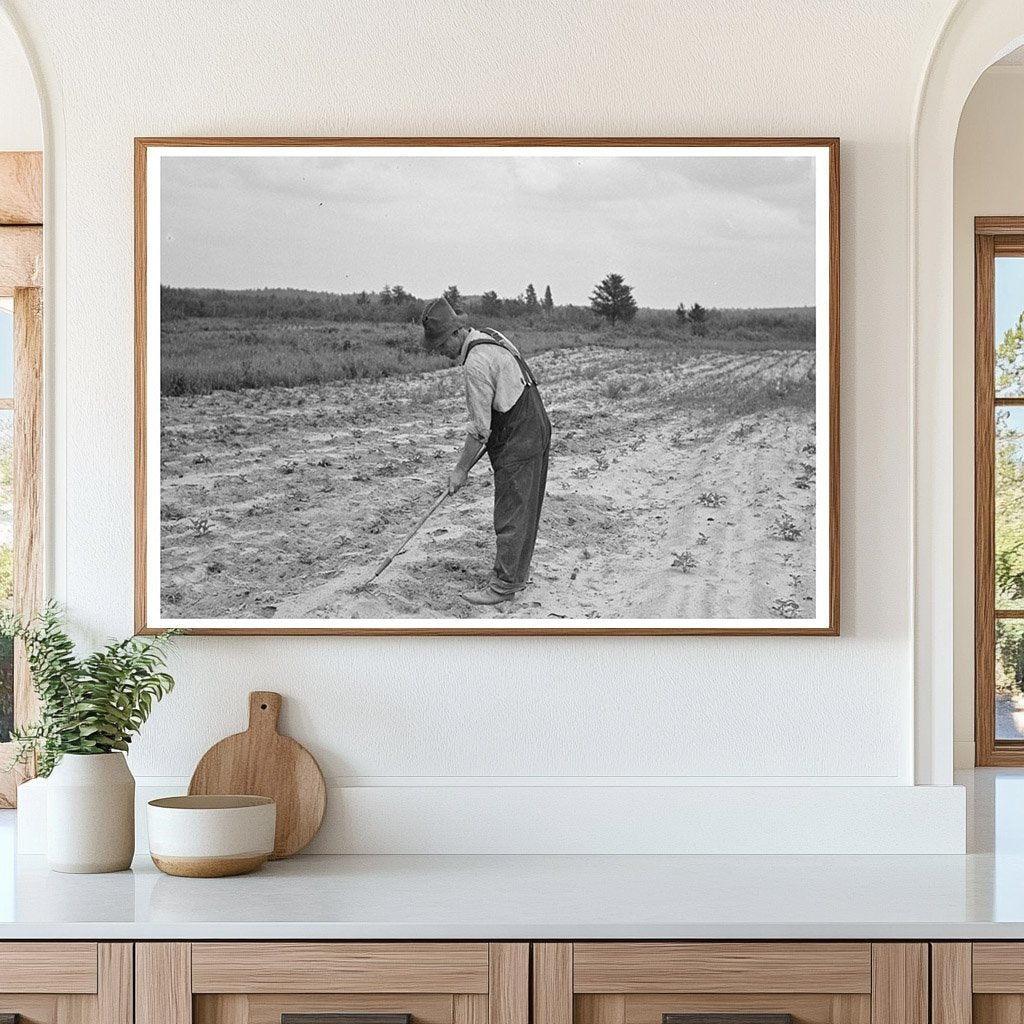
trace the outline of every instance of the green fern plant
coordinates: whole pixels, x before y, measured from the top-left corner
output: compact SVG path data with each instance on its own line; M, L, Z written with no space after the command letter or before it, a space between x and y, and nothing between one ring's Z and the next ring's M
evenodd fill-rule
M171 630L150 638L135 637L113 642L83 658L77 657L57 605L51 601L35 620L25 623L13 611L0 611L0 635L23 641L33 686L41 704L39 721L11 732L17 753L10 767L25 762L35 753L38 775L49 776L64 754L99 754L127 750L132 738L148 718L154 705L173 689L174 681L163 669L170 641L181 630Z

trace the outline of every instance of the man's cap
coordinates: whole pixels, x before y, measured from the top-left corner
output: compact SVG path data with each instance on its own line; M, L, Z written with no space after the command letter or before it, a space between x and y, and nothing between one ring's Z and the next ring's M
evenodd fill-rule
M447 300L442 297L429 301L424 309L421 320L424 331L424 342L427 349L438 348L448 336L455 330L463 326L466 319L464 315L457 314Z

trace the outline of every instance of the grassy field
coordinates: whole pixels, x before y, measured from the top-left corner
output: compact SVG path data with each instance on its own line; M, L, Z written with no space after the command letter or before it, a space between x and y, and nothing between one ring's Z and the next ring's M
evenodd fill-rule
M422 329L415 323L367 322L339 322L334 320L180 316L163 322L161 342L161 387L165 397L281 386L290 387L350 380L370 380L427 373L451 365L445 358L421 350ZM527 356L564 349L598 347L627 353L643 350L668 361L688 360L696 354L717 352L755 354L772 350L814 350L813 310L765 311L721 311L709 325L706 336L697 337L660 311L642 311L632 323L609 326L587 321L581 326L567 328L541 322L481 323L502 329Z
M662 311L643 311L627 326L496 323L523 349L538 377L553 426L551 471L534 568L535 584L510 608L474 609L459 600L459 591L485 581L493 555L491 476L486 462L369 590L353 590L439 492L462 441L465 418L461 373L447 360L421 352L416 324L282 317L274 310L245 318L220 299L216 308L184 309L164 322L161 436L161 541L163 614L173 617L308 618L454 618L460 617L603 618L806 618L814 613L816 441L813 311L719 311L700 338Z

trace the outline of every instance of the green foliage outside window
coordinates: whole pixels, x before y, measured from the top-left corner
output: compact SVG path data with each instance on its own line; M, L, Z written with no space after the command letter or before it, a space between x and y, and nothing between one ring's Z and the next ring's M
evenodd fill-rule
M1004 407L996 410L995 481L995 604L997 609L1024 608L1024 433L1021 412L1012 413ZM996 622L996 682L998 690L1024 692L1024 628L1019 621L1001 619ZM996 350L995 380L996 394L1002 396L1024 396L1024 311L1015 325L1007 330Z

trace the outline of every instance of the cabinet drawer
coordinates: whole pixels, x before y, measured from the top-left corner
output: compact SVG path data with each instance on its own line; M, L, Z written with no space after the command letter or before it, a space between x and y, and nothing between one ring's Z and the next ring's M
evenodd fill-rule
M489 951L487 943L411 943L195 943L192 947L192 984L194 993L349 993L372 992L434 993L488 993Z
M534 946L534 1024L928 1024L928 949L921 943L889 944L826 942L595 942L591 943L539 943Z
M88 942L0 942L0 993L45 993L88 994L97 993L98 974L97 944Z
M136 948L137 1024L406 1024L529 1024L529 946L524 943L440 942L358 943L330 942L207 942L199 943L140 943Z
M53 942L0 942L0 1018L19 1017L22 1024L132 1024L132 945L127 943Z
M871 993L871 947L868 943L576 943L573 952L573 986L576 993L647 993L670 992L742 993Z
M975 994L1024 994L1024 943L990 942L991 943L973 943L972 966L972 989Z

